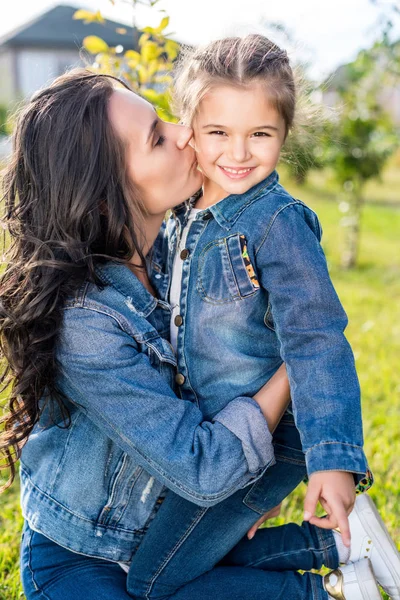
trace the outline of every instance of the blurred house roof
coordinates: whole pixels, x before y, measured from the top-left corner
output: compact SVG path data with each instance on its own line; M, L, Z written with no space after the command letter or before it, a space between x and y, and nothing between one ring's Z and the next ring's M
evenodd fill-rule
M0 38L0 44L9 47L42 47L80 49L84 38L89 35L94 35L102 38L110 46L122 45L126 49L137 47L138 35L137 29L107 19L105 24L95 23L86 24L81 20L74 20L73 15L78 8L72 6L58 5L32 20L24 25ZM118 33L116 29L124 29L125 33Z

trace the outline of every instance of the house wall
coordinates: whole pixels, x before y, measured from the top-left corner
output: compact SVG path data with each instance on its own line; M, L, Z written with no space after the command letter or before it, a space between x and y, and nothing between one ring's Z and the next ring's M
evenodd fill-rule
M50 81L65 72L66 69L76 66L82 66L82 62L80 58L79 51L57 49L39 48L32 49L28 48L19 48L16 52L16 93L19 98L26 98Z
M0 105L8 106L15 100L15 79L13 65L14 67L14 51L11 49L0 49Z

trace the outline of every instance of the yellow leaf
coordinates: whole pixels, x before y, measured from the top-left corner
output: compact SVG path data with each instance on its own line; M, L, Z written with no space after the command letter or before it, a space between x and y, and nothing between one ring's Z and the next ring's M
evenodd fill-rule
M139 64L136 67L137 72L139 77L139 81L141 85L146 84L148 81L148 75L147 70L143 65Z
M155 59L159 56L161 52L158 46L155 42L149 41L147 41L142 47L141 54L145 62L149 62Z
M139 62L141 57L139 53L137 51L131 50L127 50L124 55L125 58L129 60L136 60Z
M95 36L88 36L84 38L83 43L84 48L90 53L95 54L101 53L109 51L109 47L107 43L99 37Z
M165 43L165 50L170 60L174 60L177 56L179 52L180 48L180 45L176 42L172 40L167 39Z
M102 16L100 11L97 11L95 14L95 21L102 24L105 24L105 20L103 16Z
M76 11L73 15L73 19L78 20L83 20L86 22L84 23L98 22L103 24L106 22L105 21L100 12L99 10L95 13L91 11L81 9Z
M141 95L147 99L147 100L153 104L157 104L157 102L159 95L155 90L151 89L144 89L142 90L141 91Z
M169 23L171 17L167 16L162 19L160 24L156 29L157 33L161 33L164 29L165 30Z
M148 73L149 77L151 77L161 68L162 64L159 60L155 59L155 60L150 61L148 67Z
M147 41L150 37L151 36L147 33L143 33L139 39L139 45L141 48L143 44L147 42Z

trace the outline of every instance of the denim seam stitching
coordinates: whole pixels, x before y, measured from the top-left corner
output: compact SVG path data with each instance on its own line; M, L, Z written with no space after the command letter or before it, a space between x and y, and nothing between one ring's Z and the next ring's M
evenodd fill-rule
M29 554L28 565L29 571L31 575L32 581L34 585L36 591L40 593L44 600L51 600L39 586L35 579L31 561L32 547L32 540L34 532L35 531L31 530L28 546L29 550Z
M278 216L281 212L289 207L296 205L297 205L297 201L293 199L293 201L278 209L272 216L266 231L258 247L255 251L255 256L257 256L268 236L270 231Z
M313 596L314 596L314 600L319 600L319 596L318 589L316 583L315 576L313 577L312 575L314 574L310 573L309 572L311 584Z
M207 508L202 509L197 516L177 542L167 557L160 566L151 580L145 593L147 599L149 595L158 577L165 568L188 537L199 523L205 514L208 510L208 506Z
M279 558L277 557L281 556L282 552L281 552L274 554L270 554L267 556L260 557L256 560L247 563L243 566L250 567L256 566L258 565L265 560L274 559ZM297 550L287 551L285 553L285 557L287 556L296 555L304 552L306 550L302 549ZM318 552L322 549L313 547L308 547L307 549L311 552Z

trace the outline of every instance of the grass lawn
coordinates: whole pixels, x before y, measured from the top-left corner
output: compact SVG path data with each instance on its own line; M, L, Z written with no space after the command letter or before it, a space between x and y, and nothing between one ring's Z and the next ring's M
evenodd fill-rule
M339 223L341 217L335 201L335 191L331 184L325 180L322 173L314 173L305 187L297 188L290 182L286 183L288 190L311 206L319 215L324 229L323 244L328 260L332 278L349 317L348 338L354 349L363 395L366 452L375 475L375 484L371 493L388 527L395 539L400 540L400 427L400 320L399 316L400 296L400 187L399 170L390 169L386 174L383 184L371 184L368 188L367 198L374 203L365 206L362 225L363 232L360 255L359 268L350 272L343 272L339 266L341 235ZM18 575L18 553L19 533L22 523L18 507L18 483L0 497L0 600L16 600L21 597ZM305 486L303 485L285 502L282 514L273 524L277 524L289 520L301 521L302 508Z

